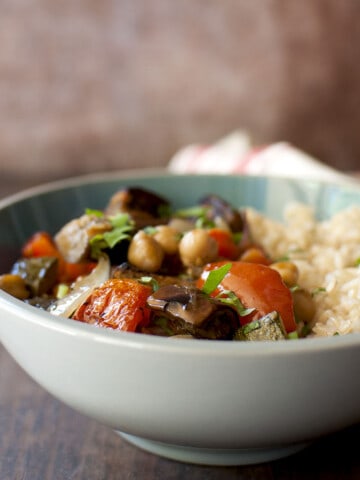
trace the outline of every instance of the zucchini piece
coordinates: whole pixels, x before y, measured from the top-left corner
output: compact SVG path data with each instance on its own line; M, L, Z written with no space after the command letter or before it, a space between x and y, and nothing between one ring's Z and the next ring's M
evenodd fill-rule
M234 336L234 340L247 341L273 341L285 339L287 338L283 323L278 312L273 311L259 319L251 322L243 326L237 330Z

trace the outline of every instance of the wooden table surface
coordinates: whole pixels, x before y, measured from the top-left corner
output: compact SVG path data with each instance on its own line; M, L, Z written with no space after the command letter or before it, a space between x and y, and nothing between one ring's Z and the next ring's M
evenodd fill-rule
M318 480L343 479L360 480L360 455L358 455L358 445L360 441L360 425L355 425L348 429L319 440L298 454L278 461L253 466L225 467L211 467L186 464L164 459L143 451L129 444L118 436L111 430L69 408L48 394L24 373L0 344L0 480L113 480L117 479L132 480L175 480L179 479L210 480L218 479L225 480L240 479L283 480L314 479ZM0 197L18 189L17 185L0 185ZM311 396L309 392L309 408L311 408Z

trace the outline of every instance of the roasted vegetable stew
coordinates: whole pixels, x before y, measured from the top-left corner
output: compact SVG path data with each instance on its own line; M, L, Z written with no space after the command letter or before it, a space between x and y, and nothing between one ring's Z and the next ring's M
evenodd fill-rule
M297 287L298 270L292 262L270 258L262 246L252 240L245 209L237 209L219 196L212 194L199 199L198 205L176 211L168 200L153 192L137 187L121 189L113 195L104 210L86 210L81 216L70 221L53 235L44 231L35 232L24 244L18 259L9 271L0 276L0 288L23 301L56 315L105 328L171 337L244 341L293 339L305 336L314 314L314 307L310 293Z

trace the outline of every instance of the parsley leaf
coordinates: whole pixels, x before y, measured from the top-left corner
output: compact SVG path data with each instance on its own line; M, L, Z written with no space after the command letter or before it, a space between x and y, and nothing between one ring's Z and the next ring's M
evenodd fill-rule
M209 212L210 210L208 206L196 205L198 206L187 207L189 208L180 209L175 212L175 217L187 219L192 219L195 223L195 228L213 228L215 225L214 221L209 217Z
M139 280L139 282L145 285L151 286L153 290L153 292L157 291L159 289L159 285L157 281L157 280L150 276L142 276Z
M207 294L209 294L215 290L229 271L231 270L232 264L230 263L226 263L220 267L211 271L210 271L202 288L202 291Z
M326 288L322 287L317 287L319 288L315 288L311 293L312 296L314 296L320 293L324 293L326 292Z
M234 292L229 290L224 290L215 298L219 299L222 303L226 304L235 308L239 316L246 316L252 313L255 309L256 308L245 308L244 306Z
M180 209L175 212L175 216L177 217L184 218L192 218L190 217L204 218L208 212L208 208L203 206L195 206L187 208L181 209Z
M121 213L114 216L108 217L113 229L93 236L90 240L91 254L91 258L98 258L102 251L108 248L112 249L119 243L125 240L131 240L131 233L134 227L133 222L128 214Z
M86 214L89 215L93 215L99 217L103 217L104 215L104 214L101 210L91 209L90 208L86 208L85 211Z

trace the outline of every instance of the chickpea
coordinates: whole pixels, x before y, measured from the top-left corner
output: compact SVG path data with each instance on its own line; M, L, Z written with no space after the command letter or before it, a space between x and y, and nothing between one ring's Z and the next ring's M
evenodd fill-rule
M293 262L285 261L280 262L271 263L270 267L275 270L281 275L283 281L288 287L292 287L296 285L299 277L299 271L297 266Z
M249 247L244 251L240 257L240 260L245 262L262 263L266 261L267 261L267 259L266 255L260 248L256 247Z
M314 300L310 292L304 289L300 288L299 289L295 289L292 293L294 309L294 314L296 318L297 322L310 323L313 319L315 315L316 311L316 305Z
M217 242L211 237L208 234L204 229L195 229L185 233L179 244L179 251L181 260L184 265L188 267L196 266L197 267L202 266L217 259L218 253L218 249Z
M164 256L164 251L158 242L152 237L141 230L135 234L129 246L128 255L128 260L131 264L140 269L149 272L155 272L159 270L162 264Z
M29 291L26 286L25 280L21 276L14 274L4 274L0 276L0 289L21 300L27 299L30 295Z
M161 246L165 253L165 254L172 255L176 254L178 251L180 236L179 232L173 228L169 226L164 225L156 227L156 232L153 237Z

